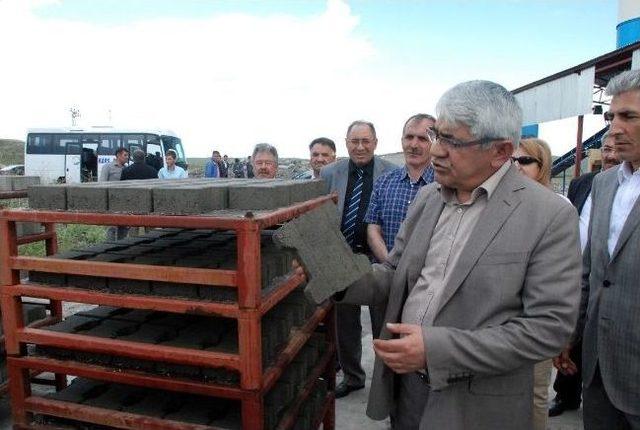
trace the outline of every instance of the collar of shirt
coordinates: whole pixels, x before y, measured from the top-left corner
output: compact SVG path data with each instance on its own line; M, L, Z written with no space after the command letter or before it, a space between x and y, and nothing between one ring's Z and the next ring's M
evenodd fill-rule
M401 180L407 180L413 184L417 184L422 181L424 184L428 184L433 181L433 169L429 163L424 169L421 175L416 182L411 181L407 167L403 165L403 172Z
M489 200L503 177L511 166L511 161L507 161L492 175L472 191L470 201L463 205L471 205L475 202L477 198L486 193L487 200ZM444 186L438 185L443 201L448 204L460 204L454 189Z
M356 173L356 169L361 168L363 171L363 175L366 176L373 176L374 158L372 158L372 159L369 163L365 165L360 167L356 166L354 162L351 160L349 160L349 174L351 175L355 175Z
M620 164L617 172L617 176L619 185L623 184L627 180L631 179L633 175L640 176L640 168L634 171L633 167L629 161L625 161Z

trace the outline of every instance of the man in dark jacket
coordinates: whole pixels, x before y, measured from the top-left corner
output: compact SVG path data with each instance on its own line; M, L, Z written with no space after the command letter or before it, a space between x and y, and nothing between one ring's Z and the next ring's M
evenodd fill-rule
M581 342L577 342L571 349L570 356L577 367L577 372L572 375L564 374L558 371L553 387L557 394L549 407L549 417L561 415L566 410L574 410L580 408L582 388L581 365ZM594 176L600 172L590 172L573 179L569 186L567 197L576 208L580 216L579 222L581 247L583 251L587 242L588 230L591 208L591 198L590 194ZM602 159L602 172L620 163L614 148L614 139L609 136L609 130L601 137L602 145L601 149Z
M136 149L133 153L133 164L123 169L120 180L149 179L157 179L158 175L157 170L145 163L146 154L141 149Z

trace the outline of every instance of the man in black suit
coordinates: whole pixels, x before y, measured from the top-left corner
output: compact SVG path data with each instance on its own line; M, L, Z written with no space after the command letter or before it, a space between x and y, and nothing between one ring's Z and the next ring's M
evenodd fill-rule
M158 171L153 167L145 163L146 155L141 149L136 149L133 153L133 164L123 169L120 180L149 179L157 179L158 175Z
M550 406L549 411L549 417L561 415L565 410L574 410L579 408L581 401L582 384L581 371L581 342L577 342L571 350L570 357L577 366L577 372L571 376L558 372L553 387L556 392L556 396ZM570 182L567 197L576 208L580 215L579 221L581 249L584 251L587 240L591 206L591 199L590 195L593 179L599 172L595 171L581 175ZM607 130L601 139L603 143L601 148L602 160L602 172L620 163L614 150L614 140Z

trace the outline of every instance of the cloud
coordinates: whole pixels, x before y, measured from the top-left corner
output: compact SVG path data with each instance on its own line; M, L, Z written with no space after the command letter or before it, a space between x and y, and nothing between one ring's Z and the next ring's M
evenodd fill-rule
M104 25L38 17L33 11L44 2L4 1L0 2L0 40L13 40L0 46L4 65L0 72L1 116L10 119L0 124L0 136L23 138L28 127L69 125L69 107L78 106L87 125L105 124L109 109L116 126L157 126L174 129L181 135L190 155L208 155L213 146L235 156L249 153L255 143L263 141L274 143L284 155L307 156L306 143L320 135L341 139L348 123L357 118L379 119L388 116L388 102L394 103L407 92L367 69L378 53L371 42L358 32L359 19L344 1L329 0L322 14L308 17L286 15L254 16L243 14L222 14L193 19L162 18L115 25Z

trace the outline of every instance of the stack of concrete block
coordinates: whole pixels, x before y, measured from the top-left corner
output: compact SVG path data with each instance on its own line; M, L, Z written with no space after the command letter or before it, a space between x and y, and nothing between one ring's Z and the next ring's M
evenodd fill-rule
M31 186L40 184L40 178L37 176L6 175L0 175L0 192L13 191L20 191L27 190Z
M61 391L46 395L54 400L146 416L154 418L203 425L207 425L222 429L241 429L239 401L188 394L181 394L155 389L103 382L84 378L75 378L69 386ZM106 428L87 423L45 415L37 415L36 423L61 428Z
M266 210L284 207L324 195L327 191L324 182L319 180L233 179L203 179L161 180L140 180L74 184L41 185L29 187L29 205L32 209L145 214L151 213L162 214L201 214L224 210Z
M223 429L241 429L240 406L239 401L188 394L179 395L161 390L76 378L66 389L47 395L50 399L101 408L175 421L212 426ZM308 381L308 375L318 364L326 348L324 334L315 333L287 368L276 384L267 394L264 399L265 421L265 429L274 430L307 384L315 383L314 388L298 413L296 428L302 430L310 430L312 421L318 417L327 395L327 385L325 380ZM39 424L75 427L84 425L77 421L60 419L55 417L39 415L36 420ZM102 315L109 314L108 309L104 308L98 312Z
M28 187L40 184L40 178L36 176L1 175L0 178L0 192L9 191L26 191ZM20 222L16 224L16 229L18 237L31 234L35 234L41 232L43 227L38 223L34 223Z
M111 242L80 248L56 254L50 258L182 267L224 269L234 270L237 266L237 243L234 231L224 231L165 229L158 229L140 237ZM150 295L212 301L237 301L237 289L227 287L152 281L141 281L135 280L31 271L29 275L29 281L57 287L70 287L88 289L119 294L133 294ZM279 250L271 239L274 231L264 230L262 234L261 246L262 262L262 287L266 289L274 285L289 272L295 255L292 250Z

